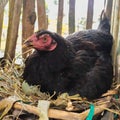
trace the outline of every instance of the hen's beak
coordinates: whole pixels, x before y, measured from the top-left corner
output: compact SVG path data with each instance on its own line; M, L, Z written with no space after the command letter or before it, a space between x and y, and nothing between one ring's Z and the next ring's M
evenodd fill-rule
M33 45L31 40L27 39L23 44L23 47L32 47Z

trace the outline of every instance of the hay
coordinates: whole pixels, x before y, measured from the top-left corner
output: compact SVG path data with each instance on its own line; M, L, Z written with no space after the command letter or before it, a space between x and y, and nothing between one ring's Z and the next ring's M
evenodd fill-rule
M23 90L23 81L22 76L24 65L25 64L21 64L19 65L15 63L16 59L15 59L11 62L4 60L6 63L7 64L3 67L0 67L0 96L2 100L0 102L0 110L6 109L4 110L6 111L2 111L2 117L9 117L9 118L14 116L13 113L9 113L9 111L13 109L17 109L21 111L26 111L29 113L35 114L35 115L39 116L39 112L37 108L37 104L39 100L45 100L50 101L51 104L49 109L48 116L52 118L62 119L66 120L79 119L84 120L87 116L89 112L89 108L90 104L94 104L95 108L95 112L94 115L100 114L102 111L106 110L112 113L114 113L118 115L120 115L120 101L118 92L120 87L120 85L114 86L114 88L106 93L99 99L92 101L86 101L88 100L82 98L78 95L70 96L66 93L63 94L59 96L57 96L59 97L55 100L50 99L55 95L51 96L47 93L43 93L39 91L40 87L36 86L32 87L36 92L28 94ZM15 99L7 99L11 97ZM113 97L115 96L116 94L118 98ZM3 61L0 64L2 66ZM26 104L30 103L29 104L29 105ZM18 114L21 115L21 113Z
M32 94L28 96L29 95L26 95L22 89L22 85L23 81L22 76L24 65L24 64L19 65L15 63L15 59L16 60L15 58L12 62L12 64L10 61L6 60L4 60L6 64L4 67L1 67L0 68L0 94L1 97L5 98L9 96L17 96L20 100L32 102L37 102L34 100L44 99L44 100L49 98L50 97L49 94L44 93L40 92L39 93L38 95ZM2 66L3 61L2 63L1 61L1 66Z

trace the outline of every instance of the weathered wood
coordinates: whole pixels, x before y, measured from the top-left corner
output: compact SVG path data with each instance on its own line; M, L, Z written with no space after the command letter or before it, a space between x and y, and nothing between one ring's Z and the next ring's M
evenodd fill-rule
M117 76L117 81L119 85L120 83L120 37L119 39L117 52L117 70L116 68ZM120 27L119 29L119 36L120 34Z
M86 29L91 29L92 28L93 18L93 14L94 4L94 0L88 0L88 4L87 17L86 25Z
M112 10L113 0L106 0L105 11L106 15L109 19L111 22L111 18Z
M75 32L75 4L76 0L69 0L69 34Z
M0 0L0 15L2 11L6 5L8 1L9 0Z
M0 106L1 104L0 110L6 109L7 111L1 114L7 115L6 114L8 113L8 109L9 110L13 107L15 109L22 111L28 111L26 112L34 114L38 116L42 115L41 114L40 111L44 112L44 108L43 107L43 111L40 106L42 105L38 104L39 107L34 107L36 106L26 104L22 102L15 102L19 100L19 98L15 96L10 96L10 97L3 99L0 101ZM120 115L120 111L116 110L109 109L113 104L111 103L115 102L113 103L119 103L119 99L117 102L112 96L116 94L116 92L117 94L120 87L120 85L119 85L113 90L109 90L111 91L105 94L110 95L110 96L103 97L97 100L92 103L92 100L91 102L87 101L84 101L90 104L94 104L94 115L96 115L100 113L105 110L108 110L110 112L115 113L119 115ZM60 110L49 108L48 113L49 118L53 118L65 120L85 120L86 116L87 117L90 110L91 109L88 109L80 113L71 112L63 111L65 110ZM46 104L46 101L47 103L48 104L47 106L48 108L49 103L48 105L49 101L44 100L42 104ZM81 101L79 101L80 99L78 98L79 103ZM42 102L41 100L40 102ZM111 102L112 100L113 102ZM77 99L76 100L77 102ZM46 112L46 109L45 110Z
M115 63L116 69L115 70L117 83L119 84L120 82L120 10L119 13L119 27L118 34L118 38L116 42L117 46L116 46L117 48L116 51L117 49L116 54L116 65Z
M111 21L111 33L113 33L114 20L115 8L115 6L116 0L114 0L113 3L112 8Z
M46 11L45 6L45 0L37 0L37 5L38 19L38 26L39 30L43 29L47 29L48 26L47 23Z
M11 59L11 60L13 59L15 55L15 51L16 45L18 34L18 30L20 18L21 8L22 4L22 0L10 0L9 3L10 4L9 11L9 23L8 27L7 38L5 50L5 56L4 54L5 59Z
M117 52L115 51L117 51L118 37L119 25L120 13L119 9L120 11L120 1L118 0L115 1L114 15L113 18L114 16L114 22L111 24L113 24L112 33L114 39L112 52L113 58L114 73L115 75L117 71L116 72L117 68L117 63L116 65L117 61L116 63L117 59ZM115 77L117 77L116 75Z
M68 112L66 111L53 109L49 109L48 114L49 117L52 118L66 120L85 120L85 119L87 116L90 110L89 109L81 113ZM40 115L40 111L36 108L38 107L28 105L26 104L19 103L15 103L13 107L20 110L24 110L30 113L32 113L39 116ZM111 101L110 103L111 97L107 97L105 100L105 104L101 105L95 106L95 110L94 115L98 114L99 113L100 113L105 110L106 107L110 107L111 105Z
M1 20L0 25L0 49L1 47L1 41L2 29L3 22L4 14L4 8L6 5L8 1L9 0L1 0L0 3L0 22Z
M113 33L112 33L115 41L116 39L117 41L118 36L119 22L119 18L120 16L119 16L120 2L119 0L116 0L115 5L115 12L113 13L115 13L113 17L114 17L114 21L113 25L114 23L113 29Z
M62 33L62 28L63 16L64 2L64 0L59 0L58 14L57 21L57 33L61 35Z
M0 49L1 47L1 42L2 30L3 23L4 13L4 9L1 10L0 18L0 22L1 20L0 25Z
M26 39L31 35L33 34L34 30L34 24L36 19L35 6L35 0L23 0L23 9L22 24L22 45ZM28 49L29 48L22 48L22 53L26 52ZM26 57L28 53L22 55L24 59L25 57L26 59Z

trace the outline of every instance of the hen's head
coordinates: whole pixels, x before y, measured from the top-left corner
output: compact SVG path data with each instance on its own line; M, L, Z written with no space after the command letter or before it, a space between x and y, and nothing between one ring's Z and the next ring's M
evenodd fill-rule
M26 40L24 44L28 47L32 47L38 50L43 51L50 51L54 50L57 46L57 43L54 37L54 33L48 31L42 30L40 31L39 31L35 33Z

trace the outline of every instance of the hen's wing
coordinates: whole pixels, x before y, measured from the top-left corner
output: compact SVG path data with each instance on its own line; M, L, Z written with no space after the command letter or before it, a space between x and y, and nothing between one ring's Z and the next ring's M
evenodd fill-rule
M88 30L84 31L80 31L73 34L69 35L66 39L72 42L73 45L75 50L77 51L83 49L90 50L94 50L103 51L109 53L110 53L112 46L113 38L111 34L108 34L98 30Z
M69 92L71 94L79 93L82 97L87 97L89 99L93 99L99 97L105 92L109 89L112 83L113 73L112 63L111 56L107 54L100 53L92 51L83 50L79 50L76 55L76 57L71 63L71 67L72 67L68 73L68 77L71 81L71 88Z

